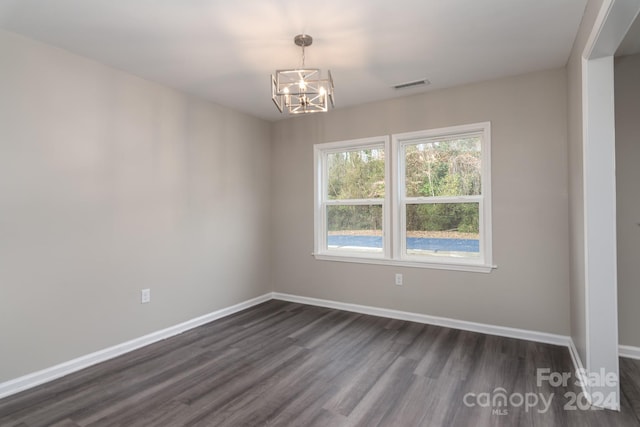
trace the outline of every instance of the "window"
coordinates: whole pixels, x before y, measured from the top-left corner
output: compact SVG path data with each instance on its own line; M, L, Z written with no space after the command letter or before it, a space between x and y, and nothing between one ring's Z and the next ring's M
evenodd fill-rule
M382 137L315 145L315 258L343 261L351 261L487 272L491 271L490 128L490 123L475 124L393 135Z
M344 256L385 258L389 250L388 230L389 208L387 189L388 165L386 161L389 145L389 138L384 137L318 145L315 148L317 174L316 239L317 253L334 253Z

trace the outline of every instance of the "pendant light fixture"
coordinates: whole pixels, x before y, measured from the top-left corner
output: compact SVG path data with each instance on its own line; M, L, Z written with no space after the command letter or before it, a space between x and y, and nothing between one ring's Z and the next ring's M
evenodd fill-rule
M328 111L329 104L334 108L334 87L331 73L328 69L328 77L323 80L320 69L310 68L305 68L305 48L312 44L313 38L309 35L301 34L294 37L294 43L302 48L302 59L300 68L278 70L271 76L272 100L281 113L296 114L302 114Z

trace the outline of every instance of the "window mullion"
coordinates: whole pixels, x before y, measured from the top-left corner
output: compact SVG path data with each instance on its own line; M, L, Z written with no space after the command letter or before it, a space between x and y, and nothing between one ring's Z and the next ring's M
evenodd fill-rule
M327 206L338 205L336 206L345 205L345 206L352 205L384 205L384 199L378 198L374 199L337 199L325 200L323 203Z
M472 196L449 196L427 197L407 197L403 200L405 203L418 204L424 204L447 203L462 203L479 202L484 199L482 195L474 195Z

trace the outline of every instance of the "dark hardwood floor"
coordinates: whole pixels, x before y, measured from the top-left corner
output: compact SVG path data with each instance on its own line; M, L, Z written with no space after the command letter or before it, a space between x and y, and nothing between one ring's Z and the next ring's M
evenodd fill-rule
M573 372L568 350L562 347L278 301L271 301L0 401L0 425L25 427L48 426L66 427L81 426L423 426L640 426L640 362L625 359L621 361L623 402L621 413L599 410L565 410L565 405L571 407L571 394L580 392L571 381L567 386L552 387L547 380L537 384L536 368L549 368L550 372ZM501 392L510 398L505 407L493 398ZM520 398L531 403L528 408Z
M640 360L636 360L627 358L620 358L620 375L621 381L620 385L622 394L627 403L627 410L633 413L637 420L639 426L640 424Z

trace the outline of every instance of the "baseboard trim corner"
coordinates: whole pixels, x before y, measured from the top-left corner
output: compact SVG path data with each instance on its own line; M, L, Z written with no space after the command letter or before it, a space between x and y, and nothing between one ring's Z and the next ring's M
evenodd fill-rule
M623 345L619 345L619 356L622 357L640 360L640 347L631 346Z
M285 301L331 308L364 314L434 325L498 336L521 339L538 342L569 347L570 337L566 336L541 332L459 320L455 319L389 309L315 298L293 295L284 293L274 292L272 298Z
M580 356L574 343L573 339L570 338L568 346L572 362L574 369L572 376L579 372L586 372ZM585 397L590 405L592 405L592 399L588 384L582 382L580 383L582 392Z
M108 360L145 346L171 337L210 322L246 309L272 299L272 293L265 294L239 303L178 324L134 339L129 341L94 352L11 380L0 383L0 399L10 396L91 366Z

